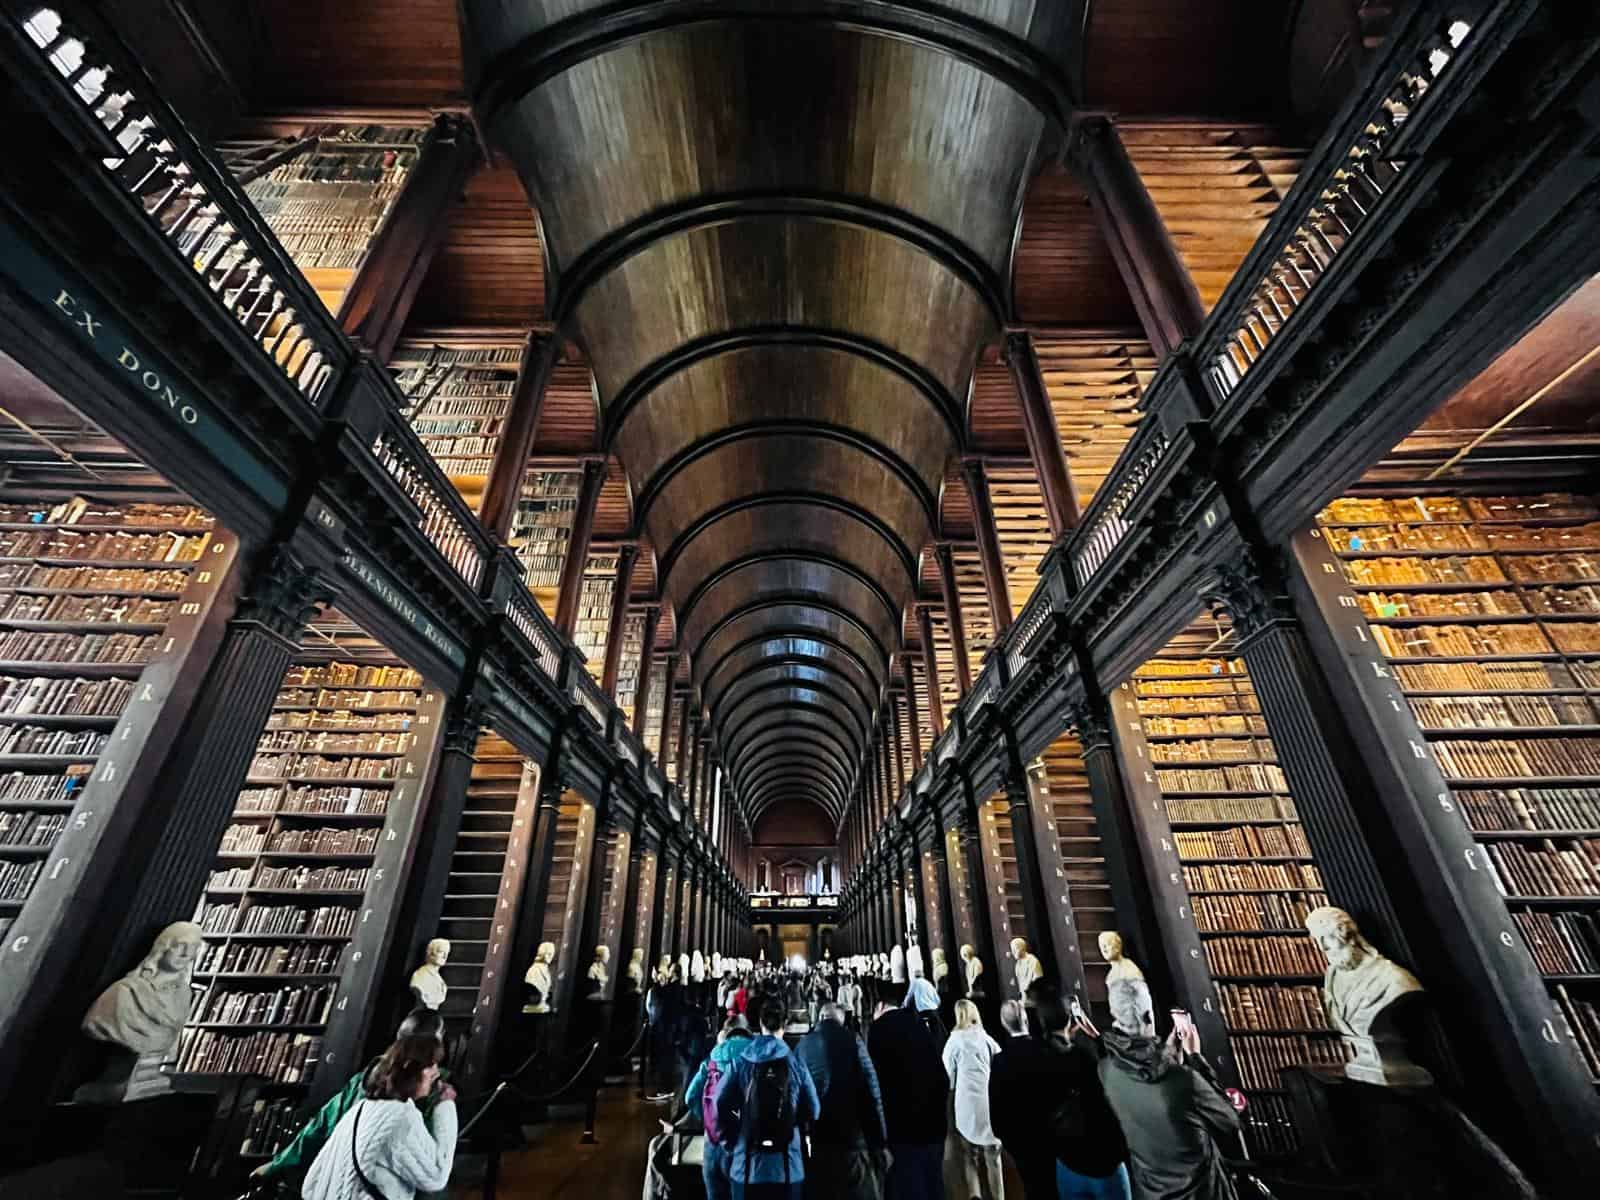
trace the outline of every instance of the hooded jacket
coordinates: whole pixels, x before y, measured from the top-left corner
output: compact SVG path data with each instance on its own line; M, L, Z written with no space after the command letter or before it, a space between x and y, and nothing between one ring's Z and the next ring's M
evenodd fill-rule
M751 1041L739 1041L742 1051L733 1061L715 1098L719 1129L724 1139L739 1131L730 1155L729 1178L735 1182L756 1184L767 1183L800 1182L805 1178L801 1150L801 1125L815 1120L819 1114L818 1096L811 1076L802 1059L791 1053L783 1039L763 1033ZM748 1151L741 1118L746 1092L751 1081L755 1064L785 1057L790 1059L788 1089L795 1116L795 1126L787 1153Z
M1113 1173L1127 1156L1123 1136L1104 1096L1098 1073L1099 1055L1081 1038L1070 1043L1057 1035L1038 1038L1024 1035L1008 1037L992 1064L989 1085L991 1120L996 1135L1020 1165L1059 1161L1078 1174L1100 1179ZM1077 1103L1081 1134L1065 1143L1060 1140L1052 1104ZM1050 1186L1054 1187L1054 1172L1049 1167Z
M706 1059L701 1062L686 1091L685 1104L692 1109L697 1109L702 1100L711 1061L715 1062L722 1077L726 1078L730 1073L736 1060L751 1044L751 1038L740 1036L728 1038L714 1045Z
M1196 1055L1180 1063L1154 1038L1129 1035L1112 1028L1101 1036L1106 1053L1098 1068L1107 1098L1126 1138L1135 1193L1145 1200L1235 1200L1236 1194L1224 1168L1215 1138L1238 1133L1239 1116L1218 1087L1208 1065Z

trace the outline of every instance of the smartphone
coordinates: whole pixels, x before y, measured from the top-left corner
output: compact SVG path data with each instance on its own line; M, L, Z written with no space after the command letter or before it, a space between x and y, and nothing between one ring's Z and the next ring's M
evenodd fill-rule
M1171 1012L1173 1027L1181 1042L1186 1042L1192 1039L1198 1041L1198 1032L1191 1015L1186 1009L1174 1008Z

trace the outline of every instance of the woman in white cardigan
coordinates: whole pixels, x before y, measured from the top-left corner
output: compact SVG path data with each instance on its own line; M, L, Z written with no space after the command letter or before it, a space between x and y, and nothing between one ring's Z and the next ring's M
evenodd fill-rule
M946 1193L950 1200L1003 1200L1003 1179L1000 1157L1000 1143L991 1126L989 1095L991 1061L1001 1048L984 1030L978 1008L969 1000L959 1000L954 1007L956 1027L944 1045L942 1057L952 1092L954 1124L946 1156L955 1160L946 1171Z
M444 1192L453 1163L457 1131L455 1092L445 1084L427 1122L413 1101L428 1095L438 1079L442 1048L436 1039L408 1037L393 1044L368 1074L364 1098L346 1112L316 1157L302 1187L302 1200L414 1200L418 1193Z

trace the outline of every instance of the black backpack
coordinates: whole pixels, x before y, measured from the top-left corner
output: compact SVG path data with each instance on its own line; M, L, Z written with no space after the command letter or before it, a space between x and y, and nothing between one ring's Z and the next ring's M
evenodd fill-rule
M745 1094L742 1118L746 1149L745 1172L748 1180L751 1156L757 1153L776 1153L784 1156L786 1182L788 1177L788 1155L796 1124L795 1106L790 1096L790 1059L786 1055L780 1058L755 1062Z

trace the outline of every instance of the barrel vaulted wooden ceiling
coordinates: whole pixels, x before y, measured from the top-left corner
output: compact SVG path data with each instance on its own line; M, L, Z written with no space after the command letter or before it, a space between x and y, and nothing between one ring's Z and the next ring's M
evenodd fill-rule
M253 94L278 110L469 104L496 159L470 182L412 316L415 324L555 324L594 373L594 441L622 464L635 530L653 549L651 580L672 612L662 631L683 650L722 761L752 824L774 805L815 804L841 822L904 636L907 604L928 591L933 539L951 536L945 514L963 509L958 455L1024 450L1014 419L980 429L973 399L1006 385L994 348L1008 326L1129 329L1134 312L1081 189L1059 164L1064 123L1076 106L1150 116L1257 117L1273 103L1263 61L1282 31L1244 0L501 0L367 0L257 8Z

